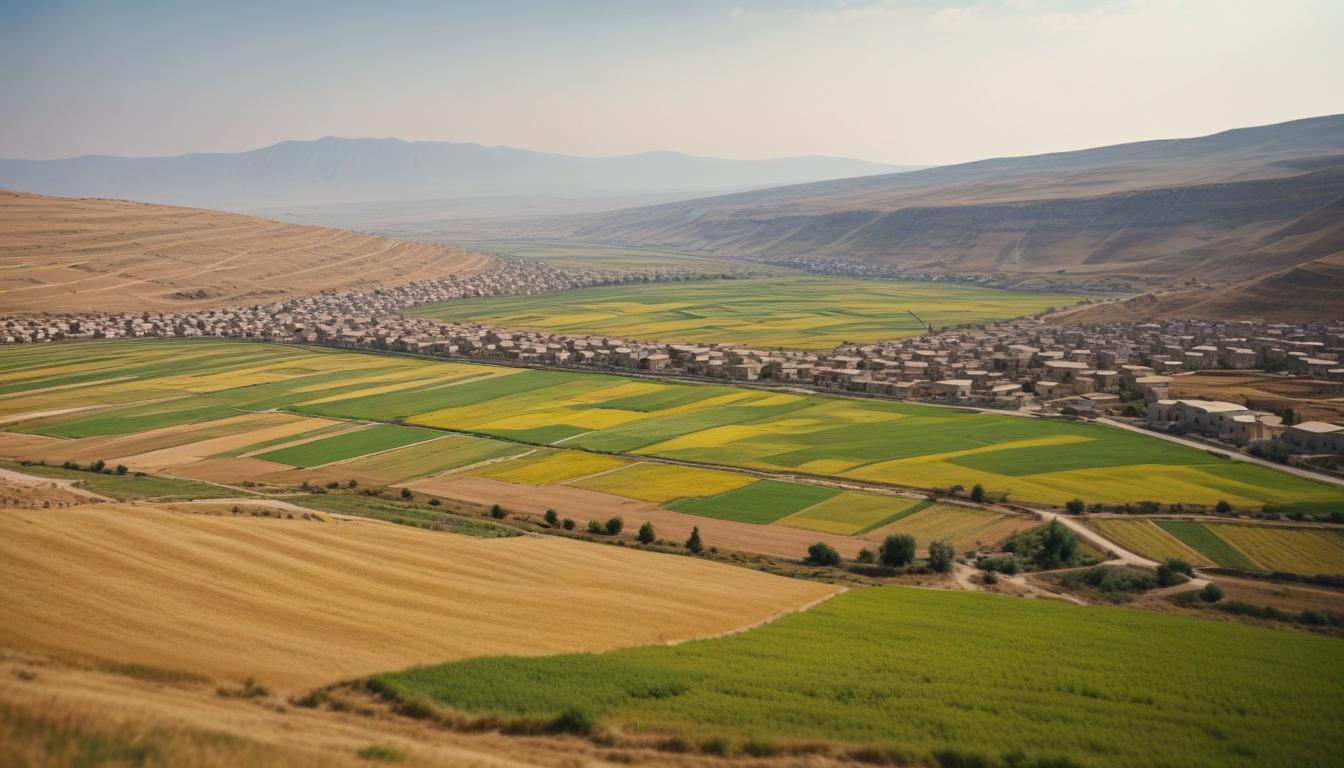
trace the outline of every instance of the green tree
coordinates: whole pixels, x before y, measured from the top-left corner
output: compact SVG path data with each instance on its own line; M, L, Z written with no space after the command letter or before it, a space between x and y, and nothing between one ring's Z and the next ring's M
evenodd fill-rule
M413 492L408 488L402 488L400 492L400 498L408 500L413 498Z
M1087 507L1085 503L1081 498L1076 498L1066 502L1065 508L1069 514L1077 515L1083 513Z
M618 516L610 517L605 524L605 532L609 535L617 535L622 532L624 525L623 517Z
M651 544L656 540L656 533L652 523L647 521L643 523L638 532L638 539L641 543L646 545Z
M491 517L495 519L504 519L508 513L502 506L497 503L492 505L490 512Z
M858 553L856 557L856 562L866 564L870 564L875 562L876 557L874 552L867 548L862 548Z
M1078 545L1077 537L1067 528L1056 520L1052 520L1046 527L1042 536L1040 548L1033 558L1041 569L1050 569L1073 563L1076 558Z
M118 464L115 469L116 474L120 476L125 476L129 470L127 466L123 464Z
M570 531L574 530L576 526L576 522L571 518L565 518L562 522L562 528L565 530Z
M1216 504L1215 510L1219 514L1229 514L1232 510L1232 506L1226 499L1220 499Z
M548 508L544 515L544 520L548 526L555 527L559 519L556 510Z
M982 485L977 483L972 489L970 494L970 498L973 502L982 503L985 501L986 495L985 489Z
M703 544L698 527L693 527L692 533L685 543L686 549L693 553L699 554L703 549Z
M1216 584L1209 582L1199 593L1199 598L1203 601L1209 603L1216 603L1224 597L1224 591Z
M89 471L97 473L102 473L107 465L104 460L100 459L90 465Z
M587 524L587 529L588 533L598 535L604 534L606 531L604 524L597 520L590 519Z
M830 566L838 566L842 563L840 556L834 548L823 542L819 542L809 546L806 561L817 565Z
M884 565L892 567L899 567L908 565L914 561L917 548L916 542L913 536L909 534L891 534L886 537L880 546L878 556L880 562Z
M955 554L955 550L952 544L945 540L936 540L930 543L928 557L929 567L936 572L947 573L952 570Z

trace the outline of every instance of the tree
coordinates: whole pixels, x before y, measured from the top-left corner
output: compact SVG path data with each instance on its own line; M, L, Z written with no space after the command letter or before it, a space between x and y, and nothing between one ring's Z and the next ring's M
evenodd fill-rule
M548 508L544 515L544 520L548 526L555 527L559 519L557 512L553 509Z
M866 564L874 563L876 557L872 550L863 547L858 553L856 557L856 562Z
M434 506L435 507L440 506L441 502L438 498L431 498L428 502L430 506Z
M590 519L587 524L587 529L588 533L598 535L604 534L606 530L604 525L599 521Z
M562 522L562 528L565 530L570 531L574 530L576 526L576 522L571 518L565 518Z
M623 517L618 516L614 516L605 523L605 532L609 535L617 535L622 532L624 525Z
M1199 593L1199 598L1203 601L1209 603L1215 603L1222 599L1224 595L1222 588L1210 581Z
M929 567L936 572L946 573L951 572L955 555L955 550L952 544L945 540L936 540L930 543L928 559Z
M1158 585L1162 587L1169 587L1184 583L1188 580L1189 576L1193 575L1193 570L1189 564L1179 559L1169 559L1158 565L1156 572L1156 580Z
M970 494L970 498L973 502L982 503L985 501L986 493L984 487L980 484L977 483L972 489Z
M408 488L402 488L400 494L401 498L404 499L409 500L413 498L413 492Z
M693 553L698 554L703 550L703 545L698 527L693 527L692 533L685 543L686 549Z
M823 542L819 542L809 546L806 561L816 565L829 566L838 566L842 563L840 556L834 548Z
M497 503L492 505L490 512L491 517L495 519L504 519L508 513L502 506Z
M1215 509L1218 514L1229 514L1232 510L1232 506L1226 499L1220 499L1217 503Z
M105 460L99 459L90 465L89 471L97 473L102 473L106 467Z
M358 481L355 479L350 479L347 484L347 488L354 489L358 487Z
M125 476L129 470L127 466L123 464L119 464L115 469L116 474L120 476Z
M643 523L638 532L638 539L641 543L646 545L651 544L656 540L656 533L652 523L647 521Z
M1076 498L1066 502L1065 507L1068 513L1075 515L1082 514L1086 509L1086 504L1081 498Z
M917 546L914 537L909 534L891 534L886 537L880 546L878 556L881 564L891 567L899 567L908 565L914 561Z
M1034 558L1038 566L1044 569L1050 569L1071 563L1076 559L1078 543L1076 536L1063 525L1053 519L1045 528L1040 547Z

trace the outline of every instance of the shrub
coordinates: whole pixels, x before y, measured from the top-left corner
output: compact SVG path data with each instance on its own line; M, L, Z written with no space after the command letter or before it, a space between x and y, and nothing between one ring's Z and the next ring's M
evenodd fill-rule
M984 573L981 579L982 583L988 585L993 585L998 582L998 578L995 572L991 570Z
M504 519L508 513L502 506L496 503L492 505L490 512L490 516L495 519Z
M606 533L613 536L620 534L624 527L624 522L622 517L618 516L613 516L606 521L604 528Z
M589 713L577 707L572 707L565 710L550 723L549 728L552 732L584 735L592 733L596 727L596 723Z
M875 562L876 558L875 554L870 549L864 548L857 553L856 562L863 564L870 564Z
M656 533L652 523L647 521L643 523L638 532L638 539L641 543L646 545L651 544L656 540Z
M891 567L898 567L908 565L914 561L917 546L914 537L908 534L891 534L886 537L880 546L878 556L881 563Z
M605 526L599 521L590 519L587 524L587 530L589 534L601 535L606 532Z
M1066 511L1070 514L1076 515L1081 514L1086 510L1086 504L1081 498L1075 498L1066 502L1065 507Z
M952 544L945 540L936 540L930 543L928 560L930 568L936 572L947 573L952 570L955 554L955 550Z
M823 542L819 542L809 546L806 561L817 565L828 566L838 566L842 563L840 556L834 548Z
M355 479L350 479L347 484L347 488L354 489L358 487L358 481Z
M1216 603L1224 597L1224 591L1216 584L1211 582L1199 591L1199 598L1206 603Z
M406 499L408 500L413 498L413 492L408 488L402 488L400 492L401 499Z
M547 525L554 528L559 520L557 512L553 509L548 508L544 514L543 518Z
M971 500L977 503L981 503L985 501L986 495L985 489L982 485L977 483L972 489L970 495Z
M67 460L63 462L62 466L64 469L68 469L79 470L79 465L75 462Z
M693 553L699 554L703 549L703 545L698 527L693 527L692 532L685 543L686 549Z
M987 576L995 572L1013 575L1019 572L1020 568L1016 558L1012 556L996 556L994 557L985 557L979 558L976 562L976 567L981 570L988 572ZM995 583L991 581L989 583Z
M574 530L576 526L576 522L571 518L565 518L562 523L562 528L565 530L570 531Z
M1170 559L1159 565L1156 571L1156 581L1159 586L1166 587L1178 585L1186 582L1192 572L1189 565L1182 560Z
M429 505L435 507L440 506L441 502L438 498L431 498L428 502Z
M124 476L128 474L129 470L127 466L119 463L115 469L115 473L119 476Z
M362 748L356 752L356 756L362 759L389 762L400 762L405 758L404 753L390 746L378 744L374 744Z
M90 465L89 471L97 473L101 473L105 471L106 465L105 460L99 459Z
M1232 511L1232 507L1230 503L1224 499L1220 499L1216 504L1215 511L1219 514L1227 514Z

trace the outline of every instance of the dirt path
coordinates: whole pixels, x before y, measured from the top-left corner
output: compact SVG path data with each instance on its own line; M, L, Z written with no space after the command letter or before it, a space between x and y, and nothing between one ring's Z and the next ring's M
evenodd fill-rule
M100 502L110 502L114 500L83 488L75 486L79 479L53 478L31 475L0 467L0 478L25 486L55 486L74 494L86 497L91 501Z

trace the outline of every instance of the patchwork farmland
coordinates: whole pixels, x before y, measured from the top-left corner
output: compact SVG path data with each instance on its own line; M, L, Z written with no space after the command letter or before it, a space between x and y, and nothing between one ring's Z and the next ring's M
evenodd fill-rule
M1122 546L1153 559L1181 558L1197 566L1213 565L1255 571L1334 576L1344 575L1344 532L1336 528L1314 527L1290 527L1285 525L1183 520L1130 520L1115 518L1093 519L1090 524Z
M488 321L507 327L609 335L672 342L721 343L827 350L845 342L866 342L918 334L926 330L909 312L935 327L1003 320L1077 302L1077 295L1010 291L944 283L881 281L789 276L743 281L722 280L676 284L588 288L538 296L503 296L428 305L411 310L411 314L449 321Z
M1341 502L1340 488L1141 435L1093 424L1052 421L911 404L632 379L617 376L508 368L258 344L218 342L108 342L0 350L1 454L16 458L68 459L71 452L112 462L166 449L178 449L182 460L153 467L218 481L234 470L262 478L313 466L316 481L328 467L357 467L384 482L404 482L507 449L436 439L434 428L523 443L694 463L923 489L980 484L991 494L1025 502L1059 504L1078 496L1090 502L1121 504L1153 500L1210 505L1222 498L1243 509L1268 504ZM595 462L534 483L577 479L618 467L618 460L565 458L555 462ZM184 447L263 426L269 431L250 448L247 437L211 444L218 451L204 457ZM317 432L351 420L404 423L332 432ZM713 502L696 502L693 511L712 513ZM401 463L409 474L378 471ZM641 484L638 498L661 495ZM288 429L296 436L291 444L280 439ZM752 496L764 491L726 488ZM418 444L422 438L445 454Z

